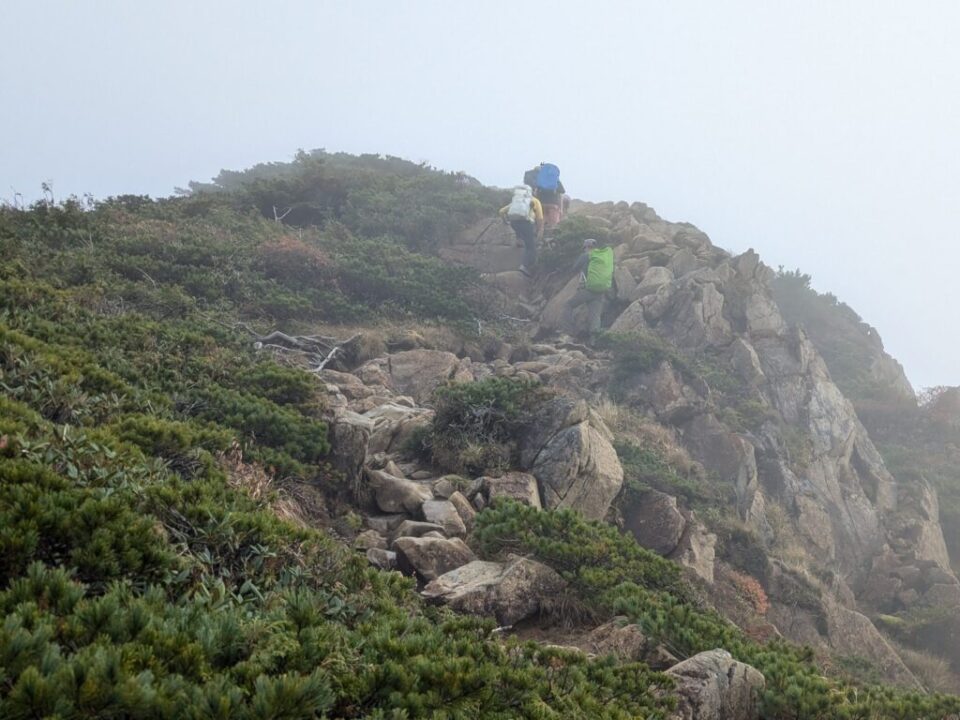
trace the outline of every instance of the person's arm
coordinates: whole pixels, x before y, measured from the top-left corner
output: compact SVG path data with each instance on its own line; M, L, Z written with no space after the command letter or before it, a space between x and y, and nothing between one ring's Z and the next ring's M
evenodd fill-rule
M506 222L507 220L506 214L509 209L510 205L508 204L499 210L498 214L503 221Z
M586 270L589 265L589 252L583 252L577 259L573 267L573 271L576 275L576 273L582 273Z

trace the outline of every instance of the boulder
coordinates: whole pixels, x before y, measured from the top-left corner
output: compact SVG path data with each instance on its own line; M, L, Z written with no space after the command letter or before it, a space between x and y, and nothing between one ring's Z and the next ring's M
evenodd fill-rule
M672 256L668 264L668 267L676 278L680 278L688 273L703 267L704 263L688 248L683 248Z
M391 534L392 539L396 539L402 537L421 537L432 532L443 532L443 527L437 523L411 520L407 519L398 524Z
M583 422L589 418L589 409L586 403L566 397L558 396L546 402L538 412L538 421L523 437L519 438L520 462L521 467L525 469L531 467L542 450L552 438L565 429Z
M574 276L570 279L563 288L552 297L541 314L540 321L543 326L548 328L555 329L560 328L563 323L566 305L576 292L580 282L579 277Z
M423 503L421 510L425 520L429 523L440 525L444 534L454 537L463 537L466 533L466 528L455 505L448 500L430 500Z
M449 476L444 476L435 481L432 487L434 496L445 499L450 497L456 490L454 485Z
M369 563L380 570L387 571L391 571L397 569L397 555L395 552L378 548L371 548L366 551L366 556Z
M447 539L443 538L401 537L394 541L393 549L397 554L397 566L404 574L415 575L421 582L428 582L456 568L476 560L475 555L460 538Z
M367 455L370 438L374 427L373 421L366 417L346 409L339 409L333 420L331 431L331 456L333 466L342 473L347 481L352 484L361 476L363 465Z
M353 545L354 549L365 551L372 548L376 548L386 550L387 546L386 538L375 530L370 529L360 533L354 540Z
M445 603L458 612L484 616L494 616L500 625L512 625L539 612L542 598L554 596L564 588L566 583L555 571L543 564L526 558L515 558L506 563L475 561L446 573L428 584L423 591L424 598Z
M418 511L423 502L432 499L432 494L429 488L409 480L396 477L380 470L366 469L367 479L377 505L381 511L388 513L407 513L412 514Z
M635 300L657 292L663 286L668 284L674 280L674 274L670 269L660 266L654 266L647 269L644 273L640 281L637 285L630 299Z
M765 680L762 674L753 667L734 660L728 651L718 649L700 653L670 668L666 673L675 680L678 705L673 717L679 720L756 720L759 716L759 700L765 686Z
M411 396L419 402L428 401L435 388L453 378L460 363L456 355L444 351L421 349L415 349L392 354L388 356L388 370L392 387L400 393Z
M449 500L456 509L458 514L464 525L468 534L473 530L476 514L476 512L464 495L457 491L450 495Z
M568 507L577 510L590 519L602 519L622 487L623 471L615 450L602 434L585 421L556 433L536 457L532 470L540 485L543 505L549 509Z
M616 291L616 297L618 301L625 302L632 299L632 295L636 287L637 283L629 269L618 264L614 271L614 284Z
M647 328L647 324L644 313L644 308L642 302L638 299L631 303L614 321L608 330L613 333L624 333L635 332Z
M617 617L596 628L584 639L582 648L586 651L599 656L613 655L619 660L627 662L642 661L645 656L649 642L638 624L629 623L625 617Z
M648 490L624 509L624 528L632 534L640 545L666 557L677 548L686 526L686 520L678 509L676 497L655 490Z
M537 478L530 474L517 471L510 471L499 477L482 477L482 489L486 496L487 500L491 502L498 498L508 498L539 509L542 507L538 488Z
M709 532L697 519L694 513L686 511L681 511L684 515L686 522L683 534L675 550L670 554L669 558L689 569L695 574L708 583L712 584L714 580L715 549L717 538L715 534Z
M373 425L367 450L368 455L372 455L394 451L402 447L417 429L429 425L432 419L433 412L424 408L408 407L392 401L380 405L364 413L364 417L372 421Z

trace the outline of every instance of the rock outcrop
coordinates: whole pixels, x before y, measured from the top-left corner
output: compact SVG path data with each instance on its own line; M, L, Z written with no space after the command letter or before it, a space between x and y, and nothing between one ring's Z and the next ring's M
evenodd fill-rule
M679 700L678 707L673 717L679 720L756 720L759 716L759 700L766 683L763 675L753 667L736 661L725 650L713 650L700 653L670 668L667 672L676 682L676 690Z
M506 563L475 561L441 575L424 587L423 596L431 600L442 602L457 611L470 614L495 617L500 624L505 626L512 625L539 612L544 598L551 598L565 587L566 583L555 571L543 564L526 558L515 558Z

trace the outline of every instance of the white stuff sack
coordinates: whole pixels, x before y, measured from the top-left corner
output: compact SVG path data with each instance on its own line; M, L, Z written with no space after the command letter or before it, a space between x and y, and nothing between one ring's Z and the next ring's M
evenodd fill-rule
M531 187L525 185L514 187L513 196L507 212L507 217L512 220L517 219L522 219L530 221L534 221L534 215L532 205L533 196Z

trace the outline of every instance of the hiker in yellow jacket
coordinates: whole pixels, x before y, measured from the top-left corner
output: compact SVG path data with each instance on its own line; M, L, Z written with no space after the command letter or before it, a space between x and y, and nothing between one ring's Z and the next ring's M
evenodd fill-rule
M593 238L584 239L584 250L574 265L573 270L580 273L581 285L566 304L563 324L569 330L573 330L573 316L575 309L586 304L589 312L588 319L588 329L590 342L594 340L601 330L603 313L606 297L613 285L614 256L612 248L605 246Z
M524 260L519 269L524 275L532 276L537 260L537 244L542 238L544 230L544 217L541 203L533 194L533 189L526 185L516 186L511 202L507 205L500 209L499 213L505 222L509 222L517 237L523 242L524 250Z

